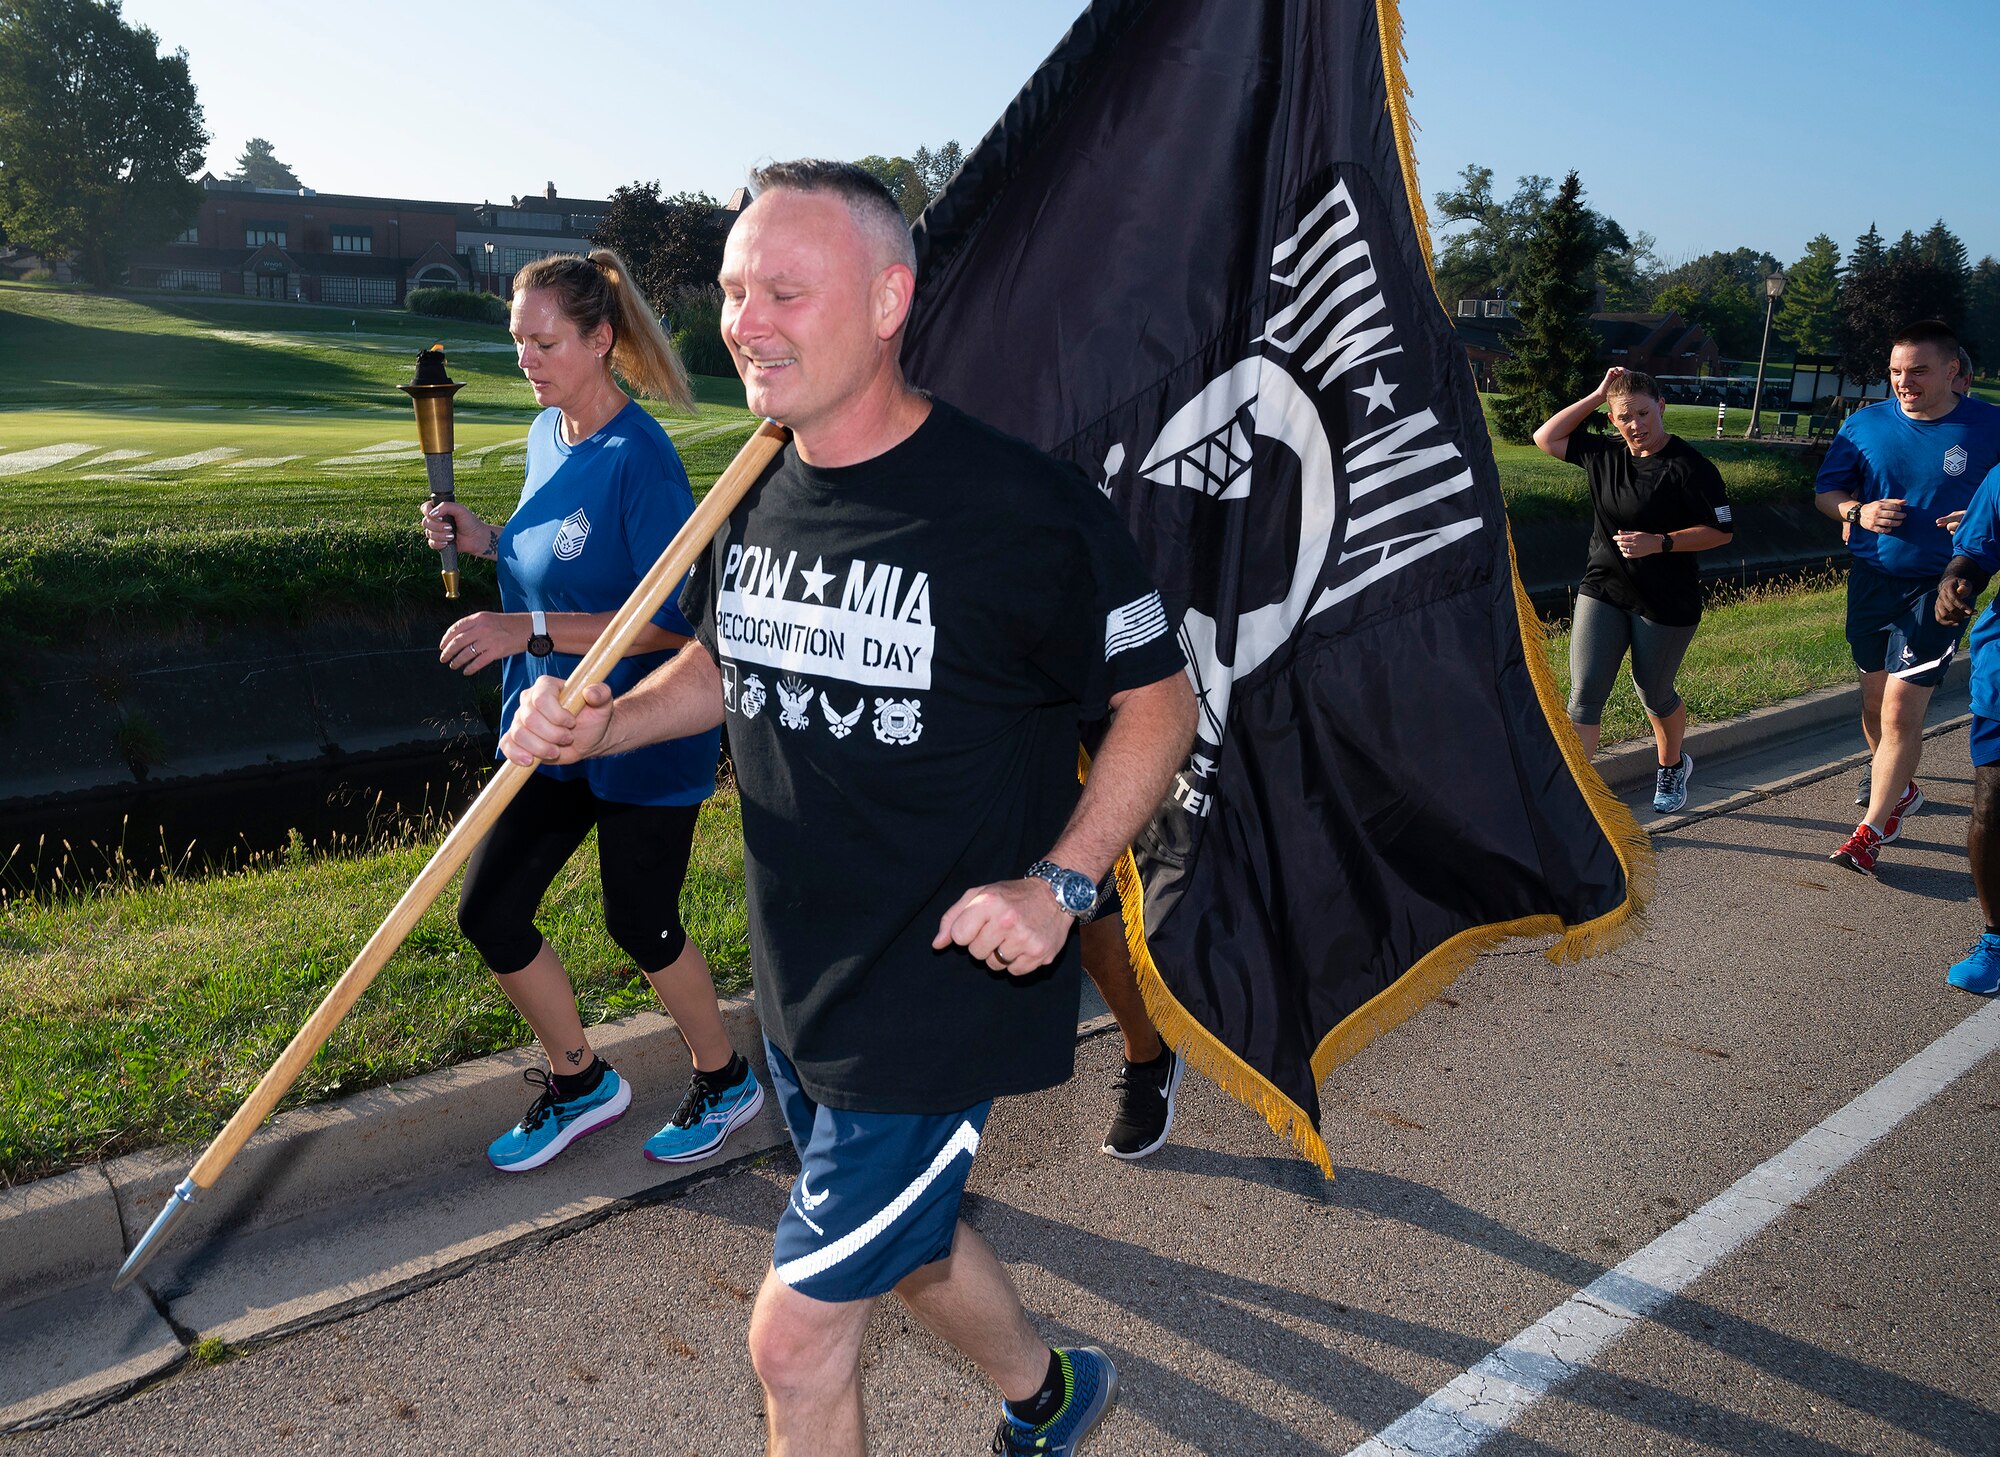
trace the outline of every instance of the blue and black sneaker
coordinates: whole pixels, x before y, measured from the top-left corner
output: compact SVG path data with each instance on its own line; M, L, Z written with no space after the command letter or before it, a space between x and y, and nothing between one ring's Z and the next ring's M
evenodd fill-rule
M520 1122L493 1142L487 1150L489 1161L499 1170L513 1172L530 1170L545 1164L579 1138L618 1119L630 1104L632 1093L629 1085L607 1064L599 1083L590 1091L564 1100L549 1075L538 1067L524 1071L524 1079L542 1090Z
M1949 968L1947 979L1948 985L1982 995L1992 995L2000 991L2000 935L1985 931L1966 958Z
M1117 1368L1102 1351L1094 1347L1058 1348L1055 1353L1062 1370L1066 1390L1064 1402L1055 1415L1042 1425L1031 1427L1017 1420L1003 1404L1003 1415L989 1450L1004 1457L1068 1457L1078 1451L1083 1440L1096 1427L1117 1396Z
M747 1061L735 1056L728 1067L705 1073L697 1070L684 1097L669 1123L645 1142L643 1153L648 1159L666 1164L700 1160L719 1149L730 1133L754 1117L763 1105L764 1093Z

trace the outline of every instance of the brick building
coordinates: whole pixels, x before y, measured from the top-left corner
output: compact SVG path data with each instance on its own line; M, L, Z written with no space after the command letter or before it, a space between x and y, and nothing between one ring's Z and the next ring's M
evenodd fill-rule
M458 246L459 207L450 203L257 188L204 174L202 203L194 223L177 239L162 246L135 251L130 264L133 287L387 308L403 303L411 289L422 287L472 288L475 283Z

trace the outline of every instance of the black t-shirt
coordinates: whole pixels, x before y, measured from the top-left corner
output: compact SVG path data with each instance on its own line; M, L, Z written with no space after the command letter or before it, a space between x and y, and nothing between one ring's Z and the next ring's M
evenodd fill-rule
M960 949L931 950L942 913L970 887L1020 877L1052 848L1077 802L1078 721L1105 713L1110 695L1170 676L1184 665L1175 632L1131 539L1110 505L1079 472L938 402L910 438L865 463L831 470L806 466L788 446L696 565L682 607L723 673L727 731L742 804L750 937L762 1025L817 1101L846 1110L939 1113L1064 1082L1072 1071L1080 963L1074 934L1055 966L1023 979L992 971Z
M1624 530L1661 534L1699 525L1734 531L1723 480L1714 464L1679 437L1671 435L1665 449L1649 457L1635 457L1618 435L1579 431L1568 438L1564 459L1586 471L1592 503L1593 525L1587 568L1578 591L1668 626L1692 626L1700 621L1701 605L1697 554L1687 550L1627 559L1618 552L1614 533Z

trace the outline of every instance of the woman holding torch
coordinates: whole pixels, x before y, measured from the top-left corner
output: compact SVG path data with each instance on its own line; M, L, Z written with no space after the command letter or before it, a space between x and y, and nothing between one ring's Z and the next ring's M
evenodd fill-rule
M544 410L531 427L523 496L503 526L489 523L455 501L424 508L427 543L497 562L503 611L471 614L450 626L441 642L441 662L465 675L502 663L502 723L511 721L520 694L541 675L567 676L693 510L691 487L669 436L625 389L686 408L692 400L686 372L616 252L601 248L587 255L545 256L515 276L510 325L522 370ZM491 1163L507 1172L538 1168L585 1134L618 1118L631 1103L631 1087L589 1046L565 966L533 922L541 897L591 828L596 827L606 928L647 977L690 1046L695 1076L673 1119L644 1145L648 1158L676 1163L705 1157L760 1109L764 1093L725 1035L708 964L679 921L678 903L700 804L713 793L719 734L711 731L586 764L539 767L467 863L458 921L541 1044L550 1068L524 1074L540 1091L523 1119L488 1147ZM618 693L637 683L689 639L692 631L671 597L607 680Z

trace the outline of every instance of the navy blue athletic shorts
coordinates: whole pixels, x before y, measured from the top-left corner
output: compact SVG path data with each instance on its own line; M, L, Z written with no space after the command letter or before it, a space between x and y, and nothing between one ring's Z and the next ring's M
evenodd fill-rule
M1938 624L1934 611L1938 578L1891 576L1855 560L1848 571L1846 636L1856 665L1864 673L1885 671L1916 686L1933 687L1939 683L1952 662L1965 629Z
M2000 720L1989 719L1976 714L1971 718L1970 741L1971 760L1975 767L1986 767L2000 765Z
M765 1045L772 1087L802 1167L776 1231L773 1264L778 1277L801 1294L826 1302L852 1302L886 1294L912 1272L950 1255L964 1187L992 1102L944 1115L846 1111L817 1104L802 1090L791 1062L766 1038Z

